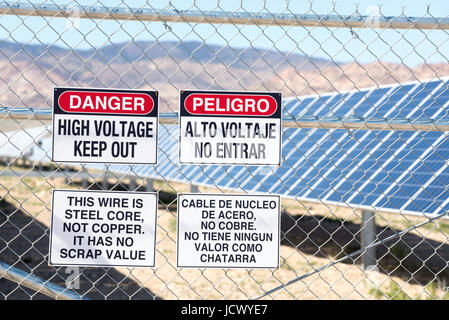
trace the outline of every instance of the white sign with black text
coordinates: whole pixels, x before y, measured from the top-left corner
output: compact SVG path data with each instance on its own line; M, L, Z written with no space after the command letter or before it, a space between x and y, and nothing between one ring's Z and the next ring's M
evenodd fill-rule
M157 164L158 117L158 95L157 91L109 89L62 88L54 88L53 115L53 137L52 160L58 162L107 163Z
M178 225L177 248L177 266L191 268L277 268L279 264L280 232L280 197L275 195L241 195L219 194L178 194Z
M220 164L243 165L281 165L281 129L282 123L281 114L282 94L270 92L237 92L215 91L185 91L180 91L180 102L179 163L184 164Z
M53 190L49 265L111 266L138 267L154 267L155 263L156 229L157 205L157 193L139 192L93 191L69 190Z

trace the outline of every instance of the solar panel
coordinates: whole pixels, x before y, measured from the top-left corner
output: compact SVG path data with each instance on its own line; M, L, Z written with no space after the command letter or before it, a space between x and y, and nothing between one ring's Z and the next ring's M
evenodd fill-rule
M158 166L142 165L132 165L132 171L141 176L208 186L215 186L221 189L247 193L270 193L300 200L413 214L440 214L449 209L449 170L448 166L449 148L448 132L422 131L363 130L359 129L283 128L282 154L283 160L281 167L256 167L209 165L178 165L178 125L160 125L159 157ZM284 116L293 116L297 118L342 119L356 118L369 119L404 119L408 121L449 121L447 110L449 99L448 79L442 79L345 92L304 97L284 100ZM109 165L109 170L122 173L130 173L130 165ZM88 167L104 168L93 164Z

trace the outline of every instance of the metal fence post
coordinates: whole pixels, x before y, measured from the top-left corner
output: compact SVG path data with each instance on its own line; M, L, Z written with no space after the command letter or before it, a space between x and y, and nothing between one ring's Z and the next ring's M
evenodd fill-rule
M65 180L64 178L65 184L70 184L71 182L71 178L69 177L70 173L70 171L68 166L64 166L63 168L65 175Z
M137 187L136 181L135 177L130 177L129 186L129 191L135 191Z
M88 185L87 171L85 167L82 167L81 174L81 184L83 189L87 189Z
M152 192L154 190L153 179L149 178L148 177L146 184L146 191L148 192Z
M104 190L108 190L109 185L108 184L108 170L105 170L103 174L102 185L102 189Z
M365 209L362 213L361 236L361 243L362 249L366 248L369 245L375 242L376 238L376 231L375 216L374 212L370 211L365 211ZM372 267L377 265L376 252L376 248L372 247L367 249L362 255L362 266L365 271L370 270Z

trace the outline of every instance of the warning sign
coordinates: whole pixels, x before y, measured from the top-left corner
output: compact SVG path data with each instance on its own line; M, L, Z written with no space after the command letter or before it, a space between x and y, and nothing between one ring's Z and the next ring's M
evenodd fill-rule
M111 266L142 267L154 267L155 261L157 202L157 193L135 192L116 192L65 190L53 190L49 265Z
M180 91L180 113L179 163L184 164L229 164L260 165L281 165L281 110L282 94L267 92L235 92L213 91Z
M157 164L158 109L158 96L157 91L126 90L112 89L57 88L56 88L54 92L53 121L53 139L52 160L59 162L105 163Z
M229 268L275 268L279 267L280 225L280 197L271 195L234 195L212 194L178 194L178 218L177 267L201 268L206 267Z

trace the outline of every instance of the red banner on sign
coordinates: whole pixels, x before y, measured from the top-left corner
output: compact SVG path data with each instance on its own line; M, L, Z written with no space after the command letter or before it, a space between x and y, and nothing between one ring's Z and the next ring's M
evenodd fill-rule
M148 114L154 109L154 101L150 95L143 93L113 92L89 91L65 91L59 96L58 103L61 109L66 112L75 113L94 113L117 114L143 115Z
M252 116L272 116L276 111L278 106L276 101L272 96L263 94L259 95L251 94L252 95L238 94L222 94L194 93L186 97L185 102L185 109L190 113L194 115L219 115Z

